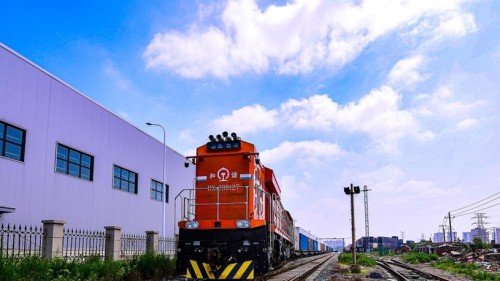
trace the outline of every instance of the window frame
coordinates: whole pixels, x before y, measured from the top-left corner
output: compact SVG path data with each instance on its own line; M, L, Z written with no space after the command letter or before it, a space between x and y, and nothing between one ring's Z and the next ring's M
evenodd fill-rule
M122 166L115 164L113 164L112 175L112 187L114 190L118 190L132 194L138 194L138 173L128 169L122 167ZM122 188L121 184L122 180L127 182L127 190L123 189ZM125 171L128 173L128 179L126 179L126 180L122 178L122 172ZM130 180L130 173L135 173L135 177L134 181L136 182L132 182ZM119 177L115 177L115 168L119 168ZM132 183L135 185L134 192L130 191L130 184ZM119 188L115 187L115 178L119 181L118 183L118 187Z
M162 199L159 200L155 198L153 198L152 193L154 190L155 194L156 194L160 193L163 199L163 195L165 194L165 203L168 203L169 197L169 186L168 184L164 184L160 181L153 179L151 179L150 184L150 199L153 200L157 202L162 202ZM155 183L155 187L159 186L158 185L158 182L163 187L161 191L156 190L158 189L153 189L153 188L152 184Z
M25 158L26 140L27 130L2 120L0 122L3 126L0 133L0 158L8 159L24 163ZM9 128L17 130L21 132L21 136L20 143L13 141L8 139L8 135L7 133ZM10 157L7 154L7 146L8 144L19 147L19 159Z
M94 162L94 156L92 155L59 142L57 142L55 152L55 160L54 169L55 173L67 175L72 177L81 179L86 181L93 182ZM60 147L66 150L66 157L60 156L59 149ZM74 174L71 169L77 167L78 169L78 174ZM65 165L64 170L59 168L59 163L64 163ZM83 175L82 171L88 170L88 178ZM78 155L78 159L71 157L76 155ZM88 160L88 166L85 165L86 160Z

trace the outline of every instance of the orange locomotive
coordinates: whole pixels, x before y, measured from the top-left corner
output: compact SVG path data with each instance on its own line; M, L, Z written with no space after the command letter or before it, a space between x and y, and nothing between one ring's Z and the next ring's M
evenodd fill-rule
M217 137L209 136L210 141L204 145L197 148L196 156L189 157L196 165L196 177L193 189L183 190L176 199L181 201L182 219L178 222L179 230L179 239L177 251L177 270L186 274L187 278L206 279L250 279L265 274L275 265L290 257L293 251L294 235L293 219L283 207L280 200L280 189L273 171L260 163L259 154L253 144L243 141L233 132L230 136L225 132Z

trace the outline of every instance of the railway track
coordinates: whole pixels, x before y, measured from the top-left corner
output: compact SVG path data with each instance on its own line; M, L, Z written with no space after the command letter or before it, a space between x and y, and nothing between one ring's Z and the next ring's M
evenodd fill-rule
M318 271L320 267L336 255L332 254L325 254L318 257L303 258L301 261L297 261L292 265L286 265L277 270L270 272L262 277L261 280L270 281L285 281L306 280L308 276L312 275L316 271Z
M452 281L452 280L430 273L420 270L401 262L393 260L388 261L384 260L379 260L381 261L377 261L377 264L388 271L391 274L399 281L416 280L431 280L448 281Z

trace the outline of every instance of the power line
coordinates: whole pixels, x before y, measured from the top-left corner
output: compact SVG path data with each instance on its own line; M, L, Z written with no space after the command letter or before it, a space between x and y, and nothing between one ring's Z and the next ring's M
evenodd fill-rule
M485 210L491 208L495 206L500 205L500 203L499 203L492 205L482 209L473 211L473 212L456 215L453 215L453 217L457 217L471 214L476 213L476 212Z
M465 206L461 208L456 209L449 212L454 212L459 210L467 208L471 206L476 205L476 204L486 200L490 198L500 194L500 192L497 193L492 195L486 198L481 200L469 205Z
M468 212L475 209L485 205L494 201L498 199L500 199L500 195L499 197L491 199L492 200L487 201L482 204L478 205L475 207L473 207L464 211L458 212L457 215L460 215L466 212ZM484 201L483 199L482 201Z
M460 212L454 215L460 215L466 212L468 212L475 209L485 205L494 201L498 199L500 199L500 197L496 198L495 198L484 203L477 206L464 211Z

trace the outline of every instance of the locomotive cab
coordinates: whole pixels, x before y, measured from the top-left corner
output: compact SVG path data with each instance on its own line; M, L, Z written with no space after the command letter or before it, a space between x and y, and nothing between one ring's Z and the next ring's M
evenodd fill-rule
M178 223L179 229L179 239L177 249L177 271L185 273L187 278L206 279L252 279L256 276L261 276L270 270L274 263L285 259L288 251L292 248L294 231L291 216L282 206L279 197L279 187L272 170L265 167L260 163L259 154L253 144L243 141L234 133L229 136L225 131L222 135L210 136L208 143L197 148L196 156L188 157L196 166L196 175L193 188L183 190L176 198L176 203L180 200L181 219Z

